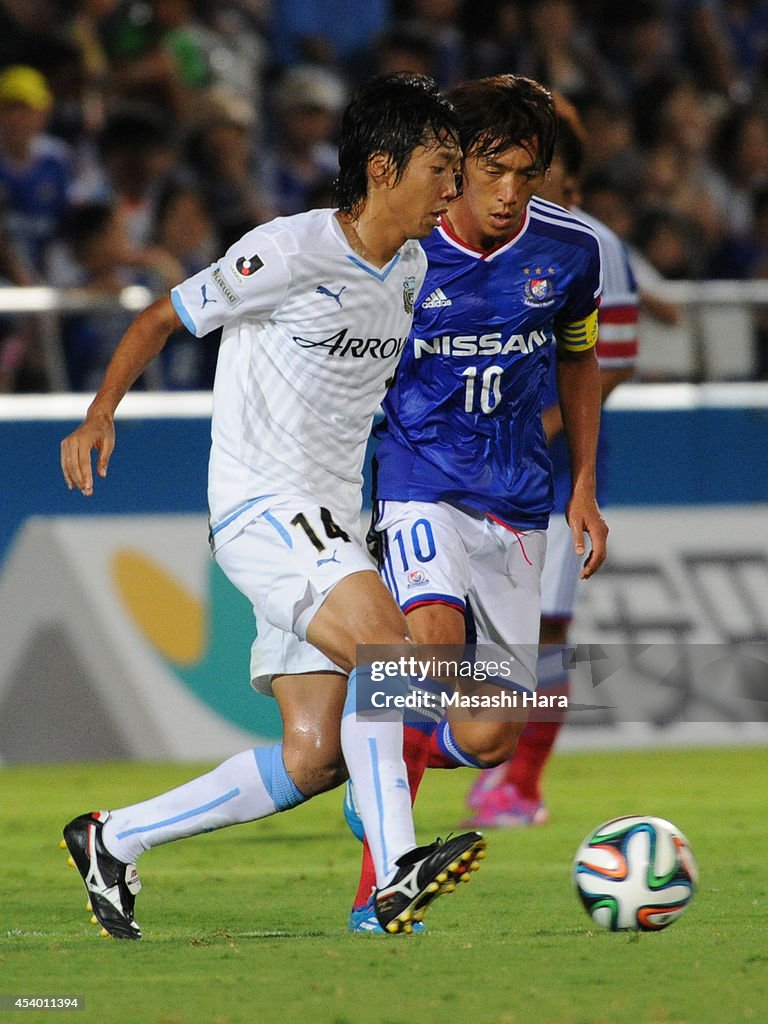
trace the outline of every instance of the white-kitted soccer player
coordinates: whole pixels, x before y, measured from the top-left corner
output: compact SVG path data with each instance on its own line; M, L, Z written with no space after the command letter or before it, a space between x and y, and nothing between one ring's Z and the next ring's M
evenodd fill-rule
M417 847L402 751L403 720L391 715L383 722L356 704L356 694L365 690L366 667L356 668L355 645L376 644L401 649L410 637L405 619L378 575L358 535L363 459L373 415L393 377L411 325L413 305L426 273L426 257L416 240L434 230L455 194L459 152L456 115L429 78L401 73L373 79L348 106L342 125L337 211L325 209L274 221L246 233L218 262L179 285L137 317L119 345L83 424L62 442L62 467L67 486L92 494L91 451L98 450L97 473L105 477L114 445L114 413L125 392L182 323L197 336L224 327L215 381L209 483L212 546L217 562L251 602L266 644L253 660L279 703L284 725L283 743L239 753L209 773L167 793L126 808L78 816L64 828L65 843L86 884L95 916L109 934L123 938L141 938L134 916L137 856L153 846L286 810L343 781L347 764L374 855L377 877L376 914L387 932L410 931L432 900L475 866L485 844L478 832Z

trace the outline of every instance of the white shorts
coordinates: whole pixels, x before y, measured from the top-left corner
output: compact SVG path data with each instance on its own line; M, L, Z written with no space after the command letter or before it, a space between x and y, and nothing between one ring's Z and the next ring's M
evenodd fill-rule
M573 549L572 534L564 515L552 515L547 532L547 549L544 567L541 578L541 612L544 617L568 619L572 618L574 612L579 575L585 556L578 556Z
M242 530L216 550L215 558L229 579L252 602L258 633L251 652L251 684L262 692L271 693L271 677L276 674L326 670L340 671L339 667L306 641L306 630L313 617L334 586L348 576L361 571L375 571L375 566L362 540L358 518L348 521L316 505L303 504L295 497L277 497L244 524Z
M381 501L377 506L375 528L383 540L382 577L405 614L424 604L447 604L465 613L469 603L479 645L489 645L513 656L523 668L522 676L514 681L530 689L535 689L540 609L540 578L546 550L546 532L542 530L518 531L486 518L477 519L445 503Z

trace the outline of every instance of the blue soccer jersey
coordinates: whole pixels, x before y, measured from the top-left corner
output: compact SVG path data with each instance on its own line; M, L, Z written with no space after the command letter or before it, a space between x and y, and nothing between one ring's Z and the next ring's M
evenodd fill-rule
M32 142L30 158L26 164L18 165L0 153L0 193L4 201L7 234L17 256L26 270L39 274L45 270L44 259L47 247L60 229L68 204L68 193L72 180L69 152L64 144L46 135L40 135Z
M552 472L540 416L554 342L575 351L590 348L596 341L596 309L601 287L600 251L595 231L560 207L534 197L514 238L488 253L468 246L455 237L445 223L423 242L430 266L416 306L413 328L392 387L384 402L385 419L376 432L381 441L377 454L375 497L384 500L441 501L499 519L515 528L545 528L553 503Z

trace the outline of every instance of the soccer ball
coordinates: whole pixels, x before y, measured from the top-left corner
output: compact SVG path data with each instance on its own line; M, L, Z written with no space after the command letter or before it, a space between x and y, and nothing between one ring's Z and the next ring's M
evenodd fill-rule
M664 929L681 916L693 897L698 880L698 868L686 837L670 822L657 817L625 816L608 821L590 833L578 849L573 868L573 880L582 903L594 922L610 930L657 931Z

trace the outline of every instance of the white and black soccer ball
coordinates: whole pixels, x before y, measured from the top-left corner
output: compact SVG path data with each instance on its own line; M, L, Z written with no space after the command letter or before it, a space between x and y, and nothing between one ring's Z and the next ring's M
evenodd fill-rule
M669 821L658 817L626 816L605 822L587 836L578 849L573 868L573 879L579 896L587 912L595 923L612 931L658 931L667 927L681 916L693 897L698 881L698 867L685 835Z

